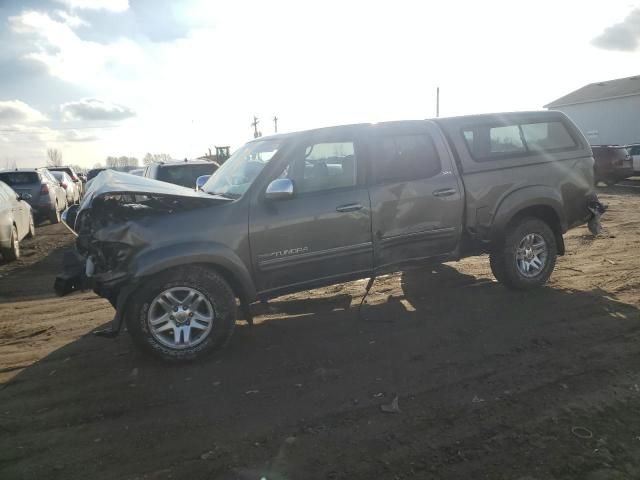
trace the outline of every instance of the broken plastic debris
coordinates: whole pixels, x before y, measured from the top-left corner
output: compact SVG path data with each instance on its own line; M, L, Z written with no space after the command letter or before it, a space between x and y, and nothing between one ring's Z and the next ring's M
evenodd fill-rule
M199 457L203 460L207 460L213 457L214 456L214 452L213 451L209 451L204 453Z
M259 393L259 390L249 390L244 393L246 394L255 394Z
M588 205L588 209L591 211L592 215L591 219L588 222L588 227L590 232L595 236L599 235L602 231L602 227L601 223L600 218L603 215L607 208L606 206L597 201L593 201Z
M380 407L382 412L387 413L400 413L399 402L399 397L395 396L391 402L390 404L385 404Z
M475 394L472 400L472 403L481 403L485 401L483 398L481 398L476 395Z

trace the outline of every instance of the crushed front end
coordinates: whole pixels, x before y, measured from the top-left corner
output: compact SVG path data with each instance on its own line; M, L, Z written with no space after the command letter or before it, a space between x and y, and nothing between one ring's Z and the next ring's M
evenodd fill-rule
M143 191L130 191L120 178L121 174L114 172L102 180L100 188L91 190L73 215L65 215L64 222L76 236L75 249L66 252L63 258L63 272L56 277L54 288L58 295L62 296L77 290L92 290L98 295L108 300L117 310L111 330L101 333L106 336L116 336L119 330L126 301L138 285L130 271L130 265L136 254L151 244L162 232L158 227L162 220L157 218L210 204L208 199L179 186L181 195L173 194L174 186L165 187L152 180L151 187ZM170 193L162 193L164 188Z

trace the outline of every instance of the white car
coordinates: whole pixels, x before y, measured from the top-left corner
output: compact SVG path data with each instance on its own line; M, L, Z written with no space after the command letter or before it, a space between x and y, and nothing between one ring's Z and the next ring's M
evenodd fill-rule
M66 192L67 202L69 205L79 203L80 198L81 194L77 185L66 172L62 171L51 171L51 173L60 184L64 188Z
M629 153L632 157L634 173L640 175L640 144L633 144L627 146Z

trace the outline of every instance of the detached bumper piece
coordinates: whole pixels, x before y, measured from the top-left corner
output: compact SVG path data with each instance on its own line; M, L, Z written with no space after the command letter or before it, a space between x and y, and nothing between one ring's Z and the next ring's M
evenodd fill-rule
M55 278L54 289L57 295L63 296L76 291L92 289L102 297L108 299L117 311L110 327L94 331L93 334L104 338L115 338L119 333L122 322L122 312L124 304L134 285L122 287L127 278L126 272L112 272L101 274L99 279L92 276L93 271L92 262L87 260L75 251L65 252L63 259L63 272Z
M597 200L590 200L587 206L592 215L588 222L588 227L590 232L595 236L599 235L602 230L602 226L600 218L604 214L608 207Z

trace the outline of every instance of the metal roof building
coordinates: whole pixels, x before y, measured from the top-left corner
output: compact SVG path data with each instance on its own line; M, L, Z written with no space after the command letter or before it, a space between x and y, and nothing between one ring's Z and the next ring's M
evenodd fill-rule
M581 129L592 145L605 144L623 144L640 143L640 75L624 78L594 83L585 86L558 99L544 106L544 108L561 111L569 116Z

